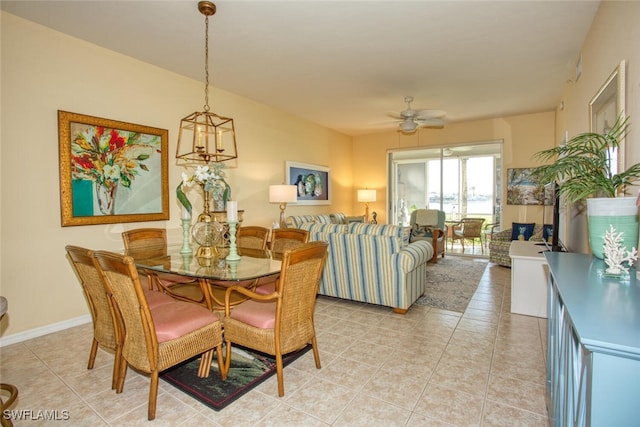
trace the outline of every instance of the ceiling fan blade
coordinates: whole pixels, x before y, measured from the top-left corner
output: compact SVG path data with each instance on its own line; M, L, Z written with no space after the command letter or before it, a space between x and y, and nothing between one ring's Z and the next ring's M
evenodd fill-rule
M446 112L442 110L428 109L423 109L425 110L420 110L416 111L416 113L415 117L419 119L426 118L441 118L445 116L446 116Z
M416 121L419 125L424 126L443 126L444 124L444 120L436 118L427 118L425 119L416 119Z

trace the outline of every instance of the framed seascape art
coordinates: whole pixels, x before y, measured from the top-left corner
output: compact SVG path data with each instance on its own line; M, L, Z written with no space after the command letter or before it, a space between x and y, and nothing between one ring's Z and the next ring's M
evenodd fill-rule
M61 226L88 225L161 220L169 220L168 181L168 130L62 111L58 111L59 152L61 199Z
M321 205L330 204L331 189L330 176L330 169L323 166L294 162L290 161L286 161L286 183L292 185L297 185L297 205Z
M532 174L535 168L515 168L507 170L507 205L553 205L554 199L553 191L546 189L544 183L539 182Z

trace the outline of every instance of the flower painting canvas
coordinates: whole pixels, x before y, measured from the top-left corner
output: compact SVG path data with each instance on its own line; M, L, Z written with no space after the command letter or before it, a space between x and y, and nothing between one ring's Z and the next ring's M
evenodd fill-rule
M62 226L159 220L168 220L167 161L167 130L72 113L59 111L59 135Z

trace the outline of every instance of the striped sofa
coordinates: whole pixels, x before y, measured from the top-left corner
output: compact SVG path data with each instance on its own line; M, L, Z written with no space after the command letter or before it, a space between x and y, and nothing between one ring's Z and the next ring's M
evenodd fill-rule
M301 228L301 225L305 223L337 224L341 224L346 222L347 216L343 213L332 213L330 214L302 215L292 216L287 217L286 221L288 227L295 228Z
M329 242L328 256L318 294L392 307L395 312L403 314L425 292L427 262L432 258L433 249L429 241L420 241L409 244L409 229L393 225L383 225L359 223L341 224L331 224L311 222L304 222L298 227L310 231L310 241L320 240Z

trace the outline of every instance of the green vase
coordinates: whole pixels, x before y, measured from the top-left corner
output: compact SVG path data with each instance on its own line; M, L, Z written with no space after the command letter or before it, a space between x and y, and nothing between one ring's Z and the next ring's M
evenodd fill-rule
M628 252L633 248L638 248L638 210L635 197L620 197L616 198L599 198L587 199L589 241L592 253L597 258L604 259L604 238L605 234L612 225L617 233L622 232L622 245Z

